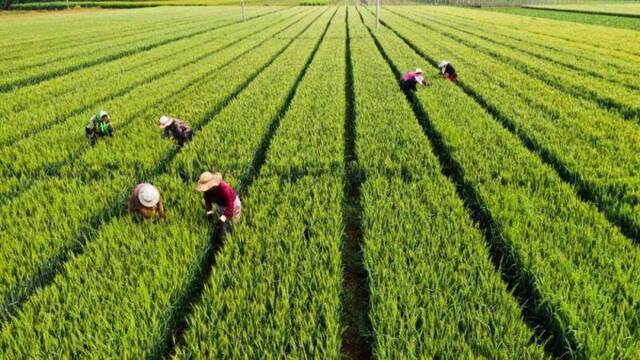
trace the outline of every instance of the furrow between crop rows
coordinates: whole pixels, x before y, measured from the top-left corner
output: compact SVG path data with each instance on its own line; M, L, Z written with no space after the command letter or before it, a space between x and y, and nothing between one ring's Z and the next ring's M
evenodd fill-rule
M5 95L4 109L0 109L0 114L5 110L11 119L0 124L0 146L14 145L21 140L34 136L72 117L82 114L88 118L96 111L93 107L107 103L132 91L141 86L177 72L254 36L290 18L293 13L278 20L271 18L256 23L252 22L230 29L235 35L222 33L222 39L204 37L183 44L175 43L175 49L159 47L149 52L112 62L105 66L97 66L58 78L50 84L41 84L35 87L29 87L10 94L0 94L0 99ZM35 102L37 109L29 108L29 99L40 98L42 102ZM127 68L127 76L117 75ZM215 44L210 44L215 40L220 40Z
M237 177L239 194L245 194L255 180L264 164L269 147L274 135L278 128L282 119L286 115L299 86L316 54L319 47L326 35L332 20L336 16L334 12L318 41L310 52L300 72L294 80L291 76L281 76L280 82L295 80L279 109L274 113L267 112L262 114L263 119L271 117L264 129L266 131L262 137L257 147L253 153L253 159L249 166ZM218 227L216 241L213 252L207 256L203 271L204 276L195 279L189 288L197 290L189 293L186 297L185 304L180 308L184 310L175 312L175 326L171 333L172 337L165 358L175 357L177 348L185 345L185 335L188 328L188 318L196 307L202 300L203 292L211 274L212 269L215 264L215 257L225 239L220 233L221 229ZM238 112L237 107L245 106L248 101L246 97L257 95L248 90L246 96L235 103L228 109L228 113ZM186 183L197 174L187 174L188 169L179 166L185 162L179 162L176 168L179 175ZM300 64L304 56L299 56L288 61L290 66ZM195 156L192 160L202 163L202 159ZM272 99L281 100L282 93ZM212 147L208 141L204 146L208 149ZM267 86L262 84L256 84L256 86ZM283 89L288 89L288 86L283 86ZM201 165L206 168L206 164Z
M640 217L638 210L637 194L640 190L640 182L635 176L640 165L640 130L636 124L626 122L585 102L577 101L557 91L549 89L535 80L514 70L508 70L489 57L483 57L472 50L435 35L428 45L424 42L423 33L414 32L402 25L391 15L387 20L394 27L394 31L419 52L426 56L429 51L453 61L463 74L461 83L487 109L497 115L507 128L519 136L524 144L534 150L568 182L576 188L576 192L585 200L596 204L611 222L617 225L629 237L637 241L640 236ZM473 64L467 60L472 54L475 58ZM440 59L428 57L433 63Z
M221 28L230 26L236 24L239 20L228 22L210 27L203 28L200 26L193 27L197 30L176 36L170 36L159 41L156 40L148 44L140 45L114 53L87 61L80 60L79 63L70 64L67 66L63 65L54 69L48 69L43 72L28 75L22 74L16 75L20 78L10 79L4 79L0 84L0 93L6 93L22 87L35 84L88 67L115 60L138 53L150 50L160 46L192 37ZM253 17L254 18L264 16L267 14L260 14Z
M158 24L159 16L170 22L189 18L193 19L216 16L225 17L235 11L228 8L221 8L217 11L206 13L195 13L187 9L178 12L176 8L157 9L147 9L127 11L109 11L110 16L106 19L103 13L66 14L61 17L54 13L47 14L47 16L34 19L24 18L11 21L4 21L0 26L0 31L11 31L13 36L0 40L0 48L5 56L12 54L4 51L10 48L18 50L27 49L36 49L50 46L54 50L57 42L66 43L75 42L79 44L91 42L105 36L114 36L113 25L124 32L139 25L142 30L150 24ZM89 26L97 23L99 21L111 25L107 27ZM83 37L78 37L78 29L83 29ZM1 60L7 57L0 57ZM135 22L130 21L135 18Z
M507 36L511 39L527 42L563 56L574 57L578 59L575 63L586 61L587 63L592 62L593 58L606 61L607 66L623 74L633 74L640 61L640 58L633 56L621 56L611 49L596 48L583 46L570 40L558 39L544 35L531 33L522 28L501 24L489 22L481 17L472 18L462 16L463 12L459 12L441 11L442 15L446 16L454 21L462 21L464 26L469 25L471 29L478 26L491 33L498 33L502 35Z
M57 125L48 132L32 137L9 148L0 149L0 163L4 164L3 182L10 185L20 181L22 187L8 186L0 191L3 196L0 206L18 196L40 181L63 174L77 162L83 163L83 155L94 150L87 144L82 131L82 126L86 120L86 116L77 116L66 123ZM276 31L263 32L258 36L252 38L245 44L239 41L229 54L222 53L206 62L195 63L191 68L182 69L188 76L181 75L148 84L134 92L106 104L111 108L126 110L124 114L119 114L124 118L115 125L118 132L126 131L141 120L159 116L154 113L157 108L179 96L185 91L205 81L219 70L229 65L263 45L272 36L276 36L302 20L303 16ZM18 155L41 148L42 143L52 144L46 152L41 152L37 158L22 158ZM148 99L135 107L130 106L131 100L138 98ZM94 170L86 180L94 180L100 172ZM156 91L154 97L150 91Z
M414 95L407 95L407 104L394 80L400 73L380 41L386 42L380 31L365 30L362 22L353 23L361 37L356 43L357 54L362 54L359 62L357 57L354 64L370 64L356 66L357 84L363 83L363 93L357 92L359 114L363 120L362 137L369 139L381 138L360 147L366 160L365 215L366 263L372 278L372 316L377 339L376 356L383 358L399 355L410 358L426 355L433 357L492 357L511 356L522 358L544 358L543 351L533 343L533 331L526 328L517 304L492 266L482 233L478 230L465 210L469 204L460 200L458 184L452 177L450 163L446 162L437 139L425 137L416 119L424 120L426 115ZM367 89L379 90L387 101L382 105L364 95ZM537 325L524 308L527 320L534 330ZM381 89L379 78L389 85ZM432 153L429 139L435 148L437 154ZM379 52L374 61L369 54ZM500 329L499 336L489 329ZM376 76L370 81L372 68ZM385 214L385 209L392 209L391 214ZM394 134L391 142L388 134Z
M145 28L144 24L138 24L128 32L126 29L119 30L115 36L112 31L108 37L102 41L95 39L87 44L82 44L83 37L79 38L76 34L75 40L69 41L68 50L63 48L57 48L51 44L47 44L44 46L34 46L27 49L34 51L41 50L40 54L27 51L23 51L13 48L11 52L16 54L14 61L0 60L0 76L9 74L13 72L20 71L24 72L35 67L42 67L50 65L63 60L75 57L85 57L89 54L101 51L107 51L113 47L137 43L153 34L155 36L162 35L166 28L166 24L156 24ZM191 27L195 23L204 24L206 19L191 16L184 19L177 19L173 22L172 29L174 33L186 27ZM224 19L221 15L218 20Z
M590 51L628 60L636 63L640 62L640 47L637 42L637 32L633 31L617 29L607 29L606 33L601 27L577 24L567 27L565 22L540 19L535 19L491 12L481 12L473 10L455 8L443 8L444 13L452 12L469 19L473 19L495 26L517 28L522 31L528 32L534 36L540 36L560 41L567 42L573 47L579 47ZM611 37L617 40L611 42Z
M341 251L343 274L341 299L342 303L342 322L343 326L341 355L345 358L355 360L372 359L372 345L374 337L369 316L370 307L368 275L364 266L363 230L361 225L362 213L361 187L362 179L356 151L356 102L354 89L353 60L351 53L349 17L349 9L347 7L345 21L346 30L345 47L345 96L346 102L344 132L344 191L342 208L344 228Z
M401 15L407 20L423 26L470 48L498 60L505 66L509 66L520 72L572 96L591 101L604 109L618 112L626 119L636 122L640 122L640 96L638 91L631 90L617 84L605 83L586 75L572 74L573 71L559 71L557 67L547 61L537 61L528 55L521 55L504 45L496 45L494 39L486 40L472 32L452 28L447 24L440 22L438 27ZM472 41L471 36L478 39ZM442 29L446 26L450 29ZM606 64L602 64L603 69Z
M567 49L567 45L562 50L543 44L538 44L540 40L530 35L518 35L512 30L481 27L481 23L470 21L461 21L452 16L432 15L420 14L419 19L433 21L438 23L496 44L505 46L512 50L521 52L530 56L544 61L555 66L557 70L566 69L597 78L597 80L625 87L631 90L640 90L640 81L634 77L636 66L624 68L618 64L612 63L610 58L605 56L597 57L591 52L586 54L576 53L574 49ZM399 15L398 11L391 10L394 14Z
M635 275L640 271L640 255L635 247L593 207L581 201L556 173L522 145L519 139L509 132L460 88L446 81L434 79L428 90L418 92L416 97L426 114L427 123L423 124L429 133L435 134L434 140L461 172L459 182L467 192L468 199L486 217L495 236L490 237L490 247L506 267L508 278L516 279L515 288L528 289L533 296L529 303L535 314L545 321L544 332L553 335L554 342L547 345L556 354L575 357L596 357L603 356L628 357L640 350L638 320L640 284ZM397 68L406 68L426 60L403 40L385 27L376 31L376 36ZM393 28L399 27L397 22L387 24ZM374 18L367 14L368 22Z
M181 33L184 29L195 29L207 23L203 21L197 22L188 20L176 22L175 31L167 31L166 27L146 30L142 29L131 36L122 36L108 41L108 47L104 44L94 43L82 46L75 46L66 52L56 51L47 51L38 57L34 55L24 54L19 58L13 61L0 62L3 67L0 71L0 75L4 79L11 79L14 74L19 74L28 73L35 68L45 69L50 67L54 67L57 63L63 63L66 61L73 61L73 58L86 58L98 52L109 52L111 48L117 49L121 47L127 48L134 45L138 45L142 41L149 38L151 34L158 37L162 37L167 34ZM224 18L219 21L224 23ZM30 59L25 62L25 58Z
M51 179L34 184L29 190L6 206L0 207L0 212L13 212L14 222L1 222L3 243L0 247L0 253L8 255L0 268L2 276L1 294L5 301L2 312L13 312L31 292L58 271L61 264L71 255L83 251L84 244L92 242L100 225L122 213L122 204L128 193L122 190L131 188L137 182L164 173L177 153L175 146L169 141L150 141L144 139L156 139L159 135L153 124L158 120L154 114L152 119L138 124L127 133L121 134L112 141L102 142L79 163L75 163L61 174L62 179ZM196 131L210 120L242 91L318 19L319 15L309 22L300 24L288 29L279 36L269 40L271 46L264 46L246 56L242 60L231 64L197 88L191 88L162 107L171 113L190 120ZM29 213L30 218L20 214L30 209L21 204L44 195L49 206ZM47 218L46 214L52 212L59 214L54 218ZM141 142L147 144L143 149L136 145ZM212 94L206 97L196 97L202 93ZM26 232L23 221L30 222Z
M257 75L252 83L216 116L216 123L203 127L200 134L177 157L171 175L161 175L153 182L164 191L169 212L168 221L153 225L132 224L127 216L115 219L101 229L96 241L92 242L83 256L76 257L65 266L66 270L52 285L36 295L18 315L24 317L68 316L69 320L61 327L48 323L40 328L35 342L30 342L32 328L24 327L24 322L14 321L2 330L2 343L7 355L31 355L46 354L52 349L61 354L90 355L96 352L122 357L123 348L130 357L157 357L166 351L176 321L193 295L193 286L200 278L203 265L211 254L210 243L212 232L205 219L204 213L193 204L200 201L191 184L180 181L180 165L199 161L216 149L229 148L237 157L216 157L220 161L238 161L244 164L237 167L243 171L257 160L252 160L261 143L261 134L269 133L270 121L276 120L295 84L308 64L313 47L320 43L323 29L327 29L331 14L326 12L321 21L312 23L306 32L292 39L292 45L263 72ZM67 294L89 290L94 296L85 297L79 302L71 301ZM89 343L79 338L67 337L64 342L59 335L81 333L94 339ZM62 306L49 306L59 299L67 299ZM257 102L255 97L262 94L272 96ZM275 93L268 87L274 84L279 85ZM236 173L227 178L234 184ZM124 253L129 254L126 261L121 261ZM247 110L255 116L248 118ZM101 266L94 266L97 260Z
M640 18L640 14L631 14L619 12L609 12L587 11L583 11L575 9L548 8L536 6L523 6L524 8L528 8L538 10L548 11L565 12L585 14L594 15L617 16L633 18Z
M217 263L202 299L190 319L184 346L177 349L176 358L195 358L276 357L284 355L292 357L338 358L340 347L340 242L342 231L341 211L342 183L343 126L345 105L344 92L344 58L334 55L344 53L344 8L340 8L325 36L271 142L265 164L243 199L248 214L235 228L217 259ZM212 322L219 325L215 327L207 326Z

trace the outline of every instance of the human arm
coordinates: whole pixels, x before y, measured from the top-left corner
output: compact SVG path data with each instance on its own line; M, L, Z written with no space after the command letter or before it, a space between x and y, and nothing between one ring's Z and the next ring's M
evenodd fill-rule
M204 200L206 212L207 216L211 216L213 213L213 206L211 198L207 193L206 191L204 194Z
M109 122L107 123L108 127L108 132L110 137L113 137L114 131L114 129L111 123L112 122Z

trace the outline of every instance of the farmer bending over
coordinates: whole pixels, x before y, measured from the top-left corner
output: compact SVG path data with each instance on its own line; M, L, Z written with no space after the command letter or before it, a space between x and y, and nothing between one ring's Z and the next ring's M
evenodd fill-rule
M162 116L159 121L158 128L164 129L163 138L173 137L179 146L183 146L191 140L193 136L193 131L191 127L187 124L181 120L166 116Z
M423 71L418 67L414 72L410 72L406 73L401 77L400 82L401 87L405 92L412 91L417 91L417 85L427 85L423 76Z
M447 61L441 61L443 62L439 63L438 68L440 69L440 73L443 78L450 80L455 82L457 79L457 74L455 68Z
M91 146L95 145L98 139L106 136L113 137L113 130L108 113L104 111L100 111L95 115L91 118L85 129L87 137Z
M163 219L165 215L163 203L158 189L148 183L141 183L136 186L130 196L128 203L128 209L130 214L135 216L138 212L145 220L152 220L158 217Z
M213 204L216 203L216 215L223 224L225 232L231 230L231 223L237 221L241 214L241 203L239 198L230 185L223 181L222 175L218 172L213 173L209 172L203 172L200 177L197 185L196 190L203 193L207 216L211 218L214 214Z

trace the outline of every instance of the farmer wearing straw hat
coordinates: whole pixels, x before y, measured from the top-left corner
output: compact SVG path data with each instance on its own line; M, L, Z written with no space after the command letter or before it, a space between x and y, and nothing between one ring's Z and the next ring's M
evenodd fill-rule
M418 67L414 72L410 72L406 73L401 77L400 82L401 87L405 92L412 91L417 91L417 85L421 85L423 86L427 84L423 76L423 71Z
M218 172L213 173L209 172L203 172L200 177L197 185L196 190L203 193L206 211L208 217L212 217L214 214L213 204L216 203L216 214L221 222L228 227L231 222L236 222L239 218L241 214L241 203L239 198L230 185L223 181L222 175Z
M457 74L455 69L447 60L443 61L438 64L438 68L440 69L440 75L444 78L450 80L454 82L457 81Z
M174 118L166 116L160 117L158 127L164 129L163 138L167 138L171 136L177 143L181 147L183 146L191 140L193 136L193 131L191 127L187 124L181 120Z
M108 113L104 111L100 111L90 119L89 123L85 126L85 132L91 146L95 145L98 139L106 136L113 137L114 130L113 130Z
M152 220L158 217L163 219L165 215L163 203L158 189L148 183L141 183L136 186L130 196L128 203L128 209L130 214L134 215L137 213L141 214L145 220Z

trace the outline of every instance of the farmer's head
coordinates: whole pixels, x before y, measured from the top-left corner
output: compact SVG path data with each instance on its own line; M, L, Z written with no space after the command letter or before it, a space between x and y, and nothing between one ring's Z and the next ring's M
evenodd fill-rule
M96 119L103 122L107 122L109 120L109 116L107 112L105 111L101 111L96 115Z

